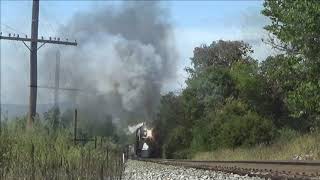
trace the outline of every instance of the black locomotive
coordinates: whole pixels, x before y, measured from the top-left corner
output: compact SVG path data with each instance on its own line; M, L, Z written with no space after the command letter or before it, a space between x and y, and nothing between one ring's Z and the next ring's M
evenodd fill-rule
M146 125L144 123L141 127L137 128L135 135L136 135L135 150L136 155L137 157L146 158L150 157L152 150L152 144L153 139L152 136L152 129L147 129Z

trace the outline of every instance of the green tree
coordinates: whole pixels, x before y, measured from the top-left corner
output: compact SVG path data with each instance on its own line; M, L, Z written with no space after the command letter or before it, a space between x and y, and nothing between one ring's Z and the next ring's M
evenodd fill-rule
M226 41L220 40L218 41L213 41L209 46L205 45L201 45L200 47L196 47L194 50L194 55L191 59L195 73L202 71L209 67L220 67L229 68L233 63L238 61L242 59L247 59L248 55L252 51L251 47L247 44L241 41Z
M165 142L163 147L165 156L167 158L187 158L189 154L188 148L189 148L190 143L191 139L190 137L191 134L189 129L183 126L178 126L174 128L169 132L169 133L167 141Z
M164 152L154 152L159 155L162 154L167 157L172 157L174 152L182 150L183 148L187 148L187 145L181 146L177 144L171 139L175 139L178 135L180 138L184 138L183 142L189 142L186 140L188 136L179 135L179 133L184 131L177 131L176 127L191 127L189 122L186 118L184 108L182 102L181 96L175 94L171 92L167 94L162 96L161 99L159 111L157 120L154 123L154 136L157 148Z
M264 4L264 9L262 12L262 14L270 18L271 24L265 27L266 30L273 34L276 38L280 40L280 44L274 44L275 47L279 47L289 53L300 54L306 56L309 62L318 64L320 55L320 44L319 46L320 38L320 23L319 19L320 15L320 2L316 0L290 1L292 0L266 0Z
M193 122L200 119L206 114L208 107L210 110L214 107L216 108L220 106L224 103L224 99L230 96L233 96L234 90L234 86L229 71L233 64L237 62L249 62L250 60L249 53L252 52L251 47L247 44L241 41L221 41L213 42L210 46L204 45L194 48L194 55L191 59L193 67L187 69L191 77L186 81L187 87L183 92L183 100L187 115Z
M195 122L203 117L207 111L210 111L211 109L220 107L224 102L224 98L231 96L234 91L233 83L230 76L228 69L224 68L209 67L205 71L198 73L197 77L188 80L186 89L183 92L183 102L186 109L187 116L190 117L191 121Z
M261 74L267 87L266 91L269 96L272 100L272 112L275 124L280 128L286 126L299 130L305 129L305 119L297 118L297 116L292 116L297 112L292 109L289 109L291 102L290 101L289 94L293 93L306 78L307 69L304 64L302 58L297 57L293 56L283 55L276 55L278 56L271 57L271 56L261 63Z
M270 19L272 23L264 28L274 35L274 39L278 39L278 41L272 41L272 45L277 48L280 48L293 60L285 62L294 62L286 68L283 68L281 74L284 74L290 79L285 82L280 83L281 86L292 86L292 90L286 91L285 96L290 115L301 120L301 124L306 124L302 128L303 132L313 126L318 126L320 119L320 104L318 103L320 99L320 81L319 77L320 69L320 30L320 23L319 19L320 15L320 2L315 0L307 1L269 0L264 3L264 10L261 12ZM285 74L295 72L297 74ZM289 77L292 75L296 77Z
M240 61L233 64L230 71L230 74L235 87L234 93L235 97L247 103L256 111L266 116L272 114L272 101L269 95L266 90L265 82L260 73L260 71L257 60L251 59L251 61Z

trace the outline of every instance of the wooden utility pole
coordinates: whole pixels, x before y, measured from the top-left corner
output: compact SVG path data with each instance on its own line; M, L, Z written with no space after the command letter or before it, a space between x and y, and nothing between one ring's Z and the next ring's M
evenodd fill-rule
M1 100L2 96L2 86L1 88L2 82L2 64L1 57L0 58L0 134L1 136L1 132L2 126L1 128L2 114L2 98ZM1 53L0 55L1 56Z
M61 55L59 50L57 50L56 55L56 62L55 77L55 83L54 98L54 104L55 108L59 108L59 89L60 73L60 57Z
M74 145L76 145L77 141L77 109L75 109L74 114Z
M54 38L54 40L53 41L51 37L47 40L42 37L38 40L38 34L39 12L39 0L33 0L32 13L31 36L31 38L25 37L19 37L19 34L15 35L15 33L12 37L10 33L8 36L2 36L2 32L0 35L0 39L9 40L22 41L26 47L30 50L30 86L29 105L29 109L27 127L30 128L34 125L33 124L34 118L36 114L37 92L37 86L38 88L37 81L37 52L41 47L47 43L54 44L71 45L76 46L78 42L69 42L68 40L64 41L60 41L60 38ZM25 43L26 42L30 42L30 47ZM38 47L38 42L43 44Z
M60 52L61 51L57 50L56 55L56 62L55 75L55 79L54 96L54 127L57 127L59 123L58 120L59 122L59 88L60 72Z
M38 33L39 13L39 0L33 0L32 15L31 33L30 52L30 82L29 103L29 109L27 126L31 129L34 120L33 118L35 117L36 113L37 91L37 51L38 45L37 47L38 40L37 42L38 37Z

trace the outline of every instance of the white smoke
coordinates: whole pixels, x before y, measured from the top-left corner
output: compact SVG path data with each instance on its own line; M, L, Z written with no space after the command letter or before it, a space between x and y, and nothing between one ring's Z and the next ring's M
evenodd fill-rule
M77 100L80 108L86 109L87 114L93 114L92 120L103 118L103 115L95 115L98 114L111 114L113 117L125 119L132 118L132 114L137 118L149 120L153 118L157 110L160 98L160 92L164 82L175 77L176 67L176 51L173 42L173 34L169 20L168 13L158 2L124 2L122 8L116 10L110 6L89 12L79 13L70 20L70 23L60 28L61 35L72 35L71 39L77 39L79 46L66 48L62 51L60 87L71 87L81 89L86 92L95 92L99 95L98 97L78 95ZM54 49L50 49L46 52L47 58L40 67L44 71L54 71ZM46 77L42 77L43 82L46 82Z

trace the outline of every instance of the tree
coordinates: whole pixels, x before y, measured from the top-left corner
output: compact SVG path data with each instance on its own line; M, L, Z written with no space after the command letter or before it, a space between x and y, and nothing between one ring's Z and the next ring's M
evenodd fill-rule
M240 61L243 62L249 62L251 58L247 55L252 51L249 45L241 41L223 41L221 40L217 42L214 41L210 46L203 45L194 49L194 55L191 59L193 67L186 70L190 73L190 78L186 81L187 87L183 92L183 100L187 115L194 122L204 116L208 108L211 110L224 104L224 99L230 96L233 96L234 90L234 86L229 71L233 64Z
M265 83L261 77L259 73L259 69L257 60L252 59L249 61L239 61L233 64L230 70L230 75L235 86L234 93L235 97L242 100L251 105L254 110L266 115L270 113L270 108L267 106L271 106L270 101L269 95L265 91Z
M320 15L320 2L316 0L301 1L279 0L266 0L264 4L264 9L262 12L262 14L270 18L271 24L264 28L271 33L277 38L281 41L285 50L290 53L301 54L305 56L312 63L319 64L320 60L320 44L319 46L320 40L320 23L319 19ZM275 47L279 47L275 43Z
M292 117L299 118L302 122L300 123L306 125L300 129L304 131L314 126L319 126L320 122L320 104L318 103L320 99L320 81L319 77L320 69L320 23L319 19L320 15L320 2L315 0L307 1L297 1L277 0L275 1L269 0L264 3L264 10L261 12L266 16L270 18L271 24L265 27L273 36L279 40L282 48L290 60L285 62L289 63L286 68L281 69L281 74L289 77L288 79L279 83L282 87L290 88L292 90L285 89L285 100ZM279 47L279 44L273 43L274 47ZM282 58L275 58L280 61ZM296 74L287 74L293 72Z
M157 149L162 149L164 152L156 152L158 155L163 154L167 157L172 157L174 152L183 149L182 147L186 148L186 146L178 146L175 142L171 141L173 137L178 135L178 133L183 131L179 131L173 130L179 127L191 127L188 124L189 121L186 118L184 108L182 103L181 96L175 94L171 92L167 94L162 96L161 98L158 116L154 123L154 131L153 135L156 143ZM179 136L182 138L187 138L187 136ZM171 133L175 131L176 133Z
M184 105L186 109L187 116L190 117L191 121L194 122L200 119L204 116L206 112L219 107L224 103L225 98L231 96L234 92L234 86L228 69L221 67L222 68L214 67L209 67L204 71L198 73L196 77L188 79L186 83L187 83L187 87L183 92L183 97L182 95Z
M216 67L229 68L233 63L238 61L242 59L247 59L248 55L252 51L251 47L247 44L241 41L226 41L220 40L217 42L213 41L209 46L205 45L201 45L200 47L196 47L194 50L194 55L191 59L193 66L193 70L189 68L188 70L195 73L200 72L205 69L209 67Z

